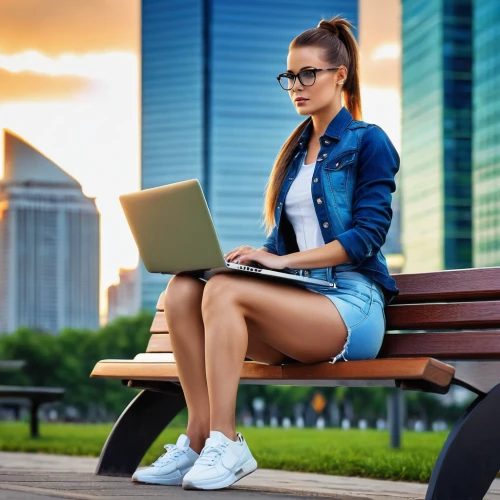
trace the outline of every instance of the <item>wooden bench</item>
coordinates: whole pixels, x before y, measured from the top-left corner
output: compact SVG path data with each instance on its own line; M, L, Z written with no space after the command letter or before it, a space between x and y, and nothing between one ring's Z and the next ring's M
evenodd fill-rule
M30 404L30 433L32 438L39 438L39 425L38 410L40 405L47 402L53 402L59 400L63 397L65 391L61 388L41 387L13 386L0 386L0 406L13 408L17 415L21 405L28 403ZM0 371L14 371L22 369L25 364L25 360L0 360Z
M500 468L500 299L500 268L483 268L415 274L394 275L401 295L386 309L387 331L381 351L376 360L329 363L273 365L245 361L241 376L242 384L274 384L324 386L390 386L402 389L446 394L453 383L466 388L478 395L450 432L433 469L426 499L442 500L477 499L483 498ZM104 445L96 471L100 475L132 476L145 453L160 433L185 405L184 399L171 349L163 308L163 293L159 300L146 353L139 354L132 360L103 360L97 363L90 377L118 378L129 387L143 389L122 413Z

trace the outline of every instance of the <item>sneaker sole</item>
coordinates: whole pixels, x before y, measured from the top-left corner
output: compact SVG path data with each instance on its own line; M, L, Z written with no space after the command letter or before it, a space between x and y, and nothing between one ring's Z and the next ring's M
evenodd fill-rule
M182 484L183 489L202 490L212 490L225 488L230 486L256 470L258 466L257 462L253 457L248 460L233 473L223 480L216 480L194 481L184 480Z
M140 478L132 477L132 482L142 484L158 485L169 486L182 486L183 476L177 476L179 477L168 479L161 479L156 477L151 479L147 478Z

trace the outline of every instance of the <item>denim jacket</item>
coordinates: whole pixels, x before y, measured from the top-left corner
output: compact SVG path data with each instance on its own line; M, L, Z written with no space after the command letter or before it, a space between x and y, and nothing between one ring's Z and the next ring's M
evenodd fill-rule
M380 249L384 243L392 220L392 193L396 190L395 176L399 169L400 157L385 132L376 125L354 120L348 110L344 106L333 119L320 140L320 149L316 162L311 187L315 210L325 244L338 240L350 258L349 262L328 268L328 280L334 282L336 271L354 271L363 273L379 283L384 291L386 304L390 303L399 292L394 279L390 276L385 258ZM299 251L294 231L286 215L282 216L286 195L305 158L312 128L311 120L299 140L278 198L275 213L275 226L263 246L272 254L283 255Z

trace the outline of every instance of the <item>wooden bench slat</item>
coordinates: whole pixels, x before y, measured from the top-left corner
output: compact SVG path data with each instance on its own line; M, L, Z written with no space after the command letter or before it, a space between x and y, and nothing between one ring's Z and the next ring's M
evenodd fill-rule
M419 333L387 333L385 337L377 359L411 357L430 357L440 359L456 360L477 359L500 359L500 330L490 330L488 331L433 332ZM169 334L152 334L146 352L151 353L167 353L172 352Z
M500 266L490 268L450 270L415 274L398 274L392 275L400 292L398 296L394 299L393 304L429 301L485 300L491 299L496 300L500 299Z
M152 325L150 329L150 333L168 333L168 328L164 312L157 311L155 315L153 321Z
M327 362L309 365L295 364L275 366L249 361L245 362L243 368L241 376L241 380L280 380L289 382L307 380L422 380L444 387L451 383L455 370L452 366L431 358L416 358L412 359L392 359L340 362L333 364ZM96 364L91 374L92 378L112 378L136 380L178 381L178 371L175 363L154 362L127 360L102 360Z
M148 362L144 361L124 360L102 360L96 364L91 374L92 378L110 378L144 380L173 381L178 381L178 373L176 363ZM242 372L241 378L245 380L262 379L273 380L281 378L281 367L253 362L245 362Z
M172 349L169 334L158 333L152 335L149 341L146 351L148 353L153 353L172 352Z
M40 402L51 402L59 400L64 396L65 390L64 388L45 387L17 386L0 386L0 396L2 399L6 398L23 399L25 398Z
M396 281L397 286L400 291L399 295L394 299L393 304L421 302L470 300L500 300L500 267L490 267L492 268L464 269L412 274L393 274L392 276ZM156 308L157 311L163 311L164 291L159 298Z
M164 301L165 291L161 293L157 302L156 309L158 311L164 311Z
M454 329L497 328L500 324L500 301L480 301L478 302L463 302L443 304L435 303L390 306L385 309L387 326L386 330L416 330L437 329L441 328ZM150 333L168 333L168 326L163 312L156 312Z
M463 302L442 304L438 303L389 306L386 310L387 330L404 330L447 329L464 329L497 328L500 324L500 301L480 301L478 302Z
M500 359L500 330L484 331L437 332L402 334L386 334L377 359L395 357L414 357L425 356L448 360L487 359L496 360Z
M305 379L322 380L334 379L341 380L388 380L393 379L424 380L444 387L450 384L455 372L455 368L437 360L430 358L396 359L352 361L332 363L322 363L311 365L283 365L283 379L292 380L301 380Z

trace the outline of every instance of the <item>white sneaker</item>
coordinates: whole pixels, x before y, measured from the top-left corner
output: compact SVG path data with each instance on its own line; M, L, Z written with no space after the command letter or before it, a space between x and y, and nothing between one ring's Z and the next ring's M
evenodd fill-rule
M135 472L132 477L132 481L142 483L166 485L182 485L183 478L187 472L191 469L200 455L189 447L190 441L189 437L182 433L175 444L168 444L164 445L166 452L162 455L149 467L143 468Z
M232 441L221 432L217 431L210 431L210 436L206 441L205 446L201 452L193 467L184 477L182 485L183 489L193 489L208 490L225 488L231 485L257 469L257 463L250 451L246 442L241 434L237 432L237 441Z

